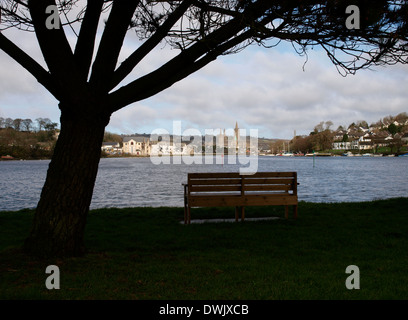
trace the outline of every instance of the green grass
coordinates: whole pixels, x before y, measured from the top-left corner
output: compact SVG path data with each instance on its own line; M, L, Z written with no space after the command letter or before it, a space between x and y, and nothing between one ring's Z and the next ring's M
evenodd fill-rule
M86 244L89 251L84 257L48 260L40 260L28 257L21 252L20 247L29 231L33 213L29 210L14 212L0 212L0 299L218 299L408 299L408 197L374 202L330 204L300 203L298 219L283 219L261 222L192 224L187 226L179 223L183 218L183 208L140 208L95 210L90 212L86 233ZM50 263L60 267L61 290L48 290L45 286L45 269ZM192 209L192 217L233 217L235 211L231 208ZM348 290L345 286L346 275L345 270L348 265L357 265L360 270L360 290ZM246 209L247 217L267 215L283 216L283 207L260 207Z

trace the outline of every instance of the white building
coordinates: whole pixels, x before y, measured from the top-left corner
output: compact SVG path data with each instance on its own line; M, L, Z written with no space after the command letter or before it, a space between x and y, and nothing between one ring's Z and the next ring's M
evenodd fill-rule
M135 137L129 136L131 137L124 137L123 140L123 153L132 155L143 156L149 156L151 151L151 148L150 143L148 138L142 137Z
M120 147L120 143L116 142L103 142L102 145L101 150L104 152L112 154L118 154L122 153L122 148Z
M156 156L177 155L189 155L191 152L192 148L191 146L184 143L173 144L169 142L163 141L161 141L156 144L151 145L151 149L150 154L152 156Z
M358 139L353 141L345 142L334 142L333 145L333 149L336 150L354 150L359 149Z

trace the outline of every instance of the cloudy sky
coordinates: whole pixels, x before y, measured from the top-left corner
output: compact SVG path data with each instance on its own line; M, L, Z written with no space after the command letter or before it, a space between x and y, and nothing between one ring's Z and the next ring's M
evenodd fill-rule
M305 57L298 56L290 46L284 44L279 47L268 49L253 46L238 54L222 57L198 72L151 98L133 104L113 114L107 131L121 134L150 133L154 130L161 128L173 134L173 121L181 121L182 131L194 127L204 133L205 129L234 128L236 121L241 129L257 129L259 137L276 138L292 138L295 130L298 135L309 134L318 122L331 120L334 124L333 128L360 120L366 120L369 124L377 121L386 116L408 111L408 66L399 65L360 71L354 76L342 77L323 52L317 50L309 51L308 60L304 67ZM56 100L27 72L0 50L0 118L29 118L33 120L39 117L48 118L59 123L59 111ZM159 47L132 75L129 80L145 73L165 62L175 52L166 47ZM6 34L43 64L35 39L32 34L10 31ZM122 51L122 59L138 45L135 36L131 34Z

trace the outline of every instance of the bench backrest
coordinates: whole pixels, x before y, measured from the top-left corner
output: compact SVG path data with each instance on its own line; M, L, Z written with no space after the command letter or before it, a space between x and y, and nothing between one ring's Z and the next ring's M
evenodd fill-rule
M237 195L248 195L252 193L266 193L270 194L279 193L285 193L297 195L297 172L259 172L252 175L242 175L238 173L188 173L188 195L195 195L209 193L219 193Z

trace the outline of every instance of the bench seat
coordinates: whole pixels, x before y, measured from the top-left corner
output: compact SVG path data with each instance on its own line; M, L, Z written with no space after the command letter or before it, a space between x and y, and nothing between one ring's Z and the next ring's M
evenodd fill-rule
M247 206L260 206L285 205L285 217L288 218L288 205L294 206L294 214L296 219L298 202L297 191L297 176L296 172L260 172L253 175L241 175L237 173L188 173L188 183L184 185L185 216L184 219L186 224L189 224L191 220L191 207L205 207L228 206L235 207L235 218L238 220L239 211L243 222L245 216L244 209Z

